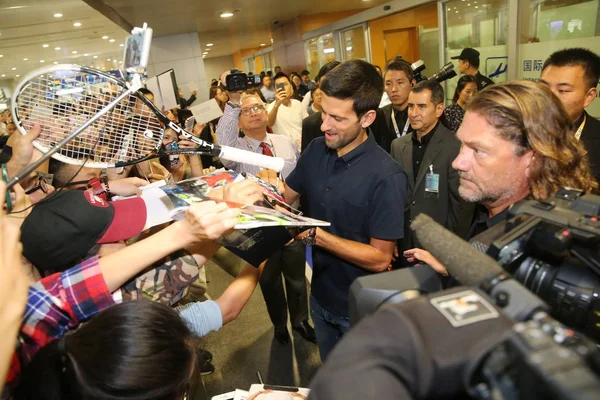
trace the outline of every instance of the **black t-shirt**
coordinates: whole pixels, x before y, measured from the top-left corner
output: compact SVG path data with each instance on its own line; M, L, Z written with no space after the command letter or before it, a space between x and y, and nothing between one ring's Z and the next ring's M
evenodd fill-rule
M490 219L488 211L486 207L481 205L477 205L473 221L469 230L467 237L469 240L473 238L479 234L487 230L493 226L505 220L508 214L508 207Z
M386 240L397 240L404 236L404 211L407 200L407 173L376 142L373 135L369 135L366 141L344 156L338 157L336 151L327 148L324 137L314 139L300 157L296 167L286 180L287 185L302 196L308 205L308 216L330 222L331 226L322 228L326 231L341 238L369 245L371 237ZM348 316L348 297L350 284L357 278L372 273L347 261L316 245L313 249L313 267L312 294L319 304L331 312L340 316Z
M489 78L483 75L478 71L476 75L475 74L475 79L477 84L478 90L479 91L483 90L486 87L495 83L494 81L493 81Z

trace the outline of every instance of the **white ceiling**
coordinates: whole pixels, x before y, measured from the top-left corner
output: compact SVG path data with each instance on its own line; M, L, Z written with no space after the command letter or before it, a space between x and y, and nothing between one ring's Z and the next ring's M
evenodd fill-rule
M199 32L201 44L212 43L208 57L229 55L240 49L257 47L263 43L268 46L271 42L271 28L276 27L275 21L282 23L300 16L356 9L365 9L381 4L385 0L311 0L307 1L255 0L227 0L217 1L195 0L93 0L10 0L0 0L0 79L21 79L26 73L42 66L56 63L74 63L107 70L117 68L122 56L123 48L119 46L128 35L126 25L141 26L145 21L153 28L155 37L194 32ZM221 11L237 10L232 18L225 19L218 16ZM102 14L86 3L102 10ZM57 13L63 14L59 19L53 16ZM72 26L76 22L82 23L80 27Z
M276 27L275 21L282 23L300 16L369 8L385 2L384 0L272 0L168 0L104 0L104 2L132 25L139 26L146 21L153 29L156 37L193 32L199 32L201 44L214 43L207 58L228 55L242 48L254 48L263 43L268 46L271 42L271 28ZM232 18L219 18L219 12L237 10Z
M45 65L50 65L54 62L63 63L74 63L108 69L114 68L119 64L112 61L122 59L123 48L119 46L127 36L127 32L115 24L80 0L0 0L0 78L6 79L23 77L25 73ZM55 12L63 14L61 18L54 17ZM72 26L76 22L82 23L80 27ZM101 36L109 36L104 41ZM45 43L48 47L44 48Z

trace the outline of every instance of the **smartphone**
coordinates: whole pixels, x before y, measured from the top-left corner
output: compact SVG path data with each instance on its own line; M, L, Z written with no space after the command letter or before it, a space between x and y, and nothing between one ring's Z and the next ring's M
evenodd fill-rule
M277 83L276 86L276 90L278 91L280 89L285 90L285 84L283 83Z
M123 58L123 66L126 71L132 73L141 73L145 71L148 61L148 59L152 37L152 29L148 28L146 24L144 24L144 28L134 28L136 33L128 37L126 40L125 48Z

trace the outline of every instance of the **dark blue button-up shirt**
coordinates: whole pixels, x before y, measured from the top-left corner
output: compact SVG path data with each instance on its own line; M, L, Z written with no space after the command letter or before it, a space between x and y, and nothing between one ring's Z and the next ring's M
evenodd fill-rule
M344 239L368 244L371 238L387 240L396 240L403 237L404 230L404 210L406 202L407 176L402 167L384 150L378 146L371 134L366 141L346 155L338 157L337 152L326 147L324 136L314 139L300 157L296 168L288 177L286 182L289 187L301 195L308 207L307 216L331 222L331 226L323 229ZM348 316L348 295L349 287L355 278L372 273L334 255L322 248L315 246L313 250L313 263L312 294L320 305L337 315Z

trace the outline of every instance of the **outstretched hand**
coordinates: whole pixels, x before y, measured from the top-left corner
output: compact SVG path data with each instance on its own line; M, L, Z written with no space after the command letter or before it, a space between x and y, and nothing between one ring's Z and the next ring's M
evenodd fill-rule
M431 253L425 250L417 248L414 248L404 251L403 255L407 260L408 262L413 263L419 261L421 262L418 264L426 264L430 266L437 272L443 275L449 275L446 269L436 258L431 255Z

